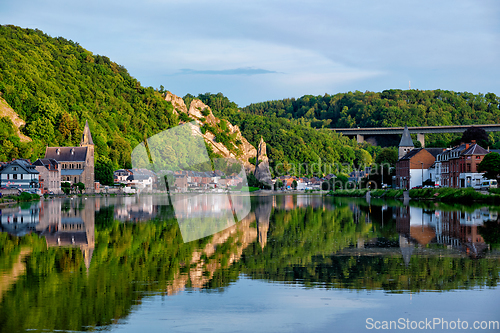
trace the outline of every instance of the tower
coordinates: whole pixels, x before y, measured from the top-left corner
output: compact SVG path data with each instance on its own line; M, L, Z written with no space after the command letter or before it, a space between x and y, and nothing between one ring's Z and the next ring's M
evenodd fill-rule
M94 191L94 145L88 122L86 121L81 140L80 147L87 147L87 152L85 160L84 171L85 175L84 176L84 181L86 192L89 193Z
M400 159L413 149L414 149L414 145L409 132L407 125L405 125L402 137L399 146L398 154L398 158Z

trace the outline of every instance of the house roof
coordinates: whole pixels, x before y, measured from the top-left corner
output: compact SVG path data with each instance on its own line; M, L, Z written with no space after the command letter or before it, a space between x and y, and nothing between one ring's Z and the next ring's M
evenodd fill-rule
M410 150L407 154L403 156L400 160L408 160L415 156L418 153L424 149L425 148L418 148Z
M59 163L54 159L51 158L47 159L37 159L33 164L33 165L38 166L43 166L50 170L54 170L58 169L58 165Z
M146 175L142 174L135 174L128 176L126 179L130 181L135 180L145 180L150 178L151 176Z
M28 173L31 174L38 174L40 173L36 170L36 166L31 164L29 161L22 159L17 159L13 161L3 166L5 167L2 170L2 172L6 172L5 168L6 169L10 166L18 165L20 167Z
M405 125L403 133L399 146L402 147L414 147L413 141L412 140L407 126Z
M88 149L88 147L46 147L45 159L53 159L60 162L83 162L86 160Z
M61 171L61 176L70 176L81 175L83 171L83 169L64 169L62 170Z
M489 153L488 151L477 144L473 144L469 146L469 148L462 151L461 155L486 155Z
M443 153L444 149L445 148L423 148L436 158L439 154Z

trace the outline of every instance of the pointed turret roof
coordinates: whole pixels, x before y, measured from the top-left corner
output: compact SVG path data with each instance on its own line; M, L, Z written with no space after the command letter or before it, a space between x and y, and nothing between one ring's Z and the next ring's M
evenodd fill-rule
M405 125L403 133L399 146L402 147L414 147L414 145L409 132L407 125Z
M93 145L94 145L91 134L90 129L88 124L88 120L87 120L85 125L81 140L80 146Z

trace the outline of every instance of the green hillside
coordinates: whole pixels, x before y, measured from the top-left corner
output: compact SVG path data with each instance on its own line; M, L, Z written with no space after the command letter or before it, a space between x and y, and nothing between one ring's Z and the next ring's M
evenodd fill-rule
M130 150L146 137L177 124L178 120L170 103L165 102L160 93L151 88L145 88L121 66L111 61L108 57L94 54L88 51L75 42L59 37L53 38L38 30L24 29L13 26L0 26L0 94L26 123L22 132L33 139L33 143L21 143L12 133L12 125L8 119L0 119L0 160L9 160L20 157L34 159L43 155L46 145L57 146L78 145L85 120L89 121L98 157L101 161L110 161L116 166L125 166L130 163Z
M116 168L130 166L130 154L132 149L145 138L178 124L179 120L170 102L166 102L160 92L151 87L144 87L121 66L113 62L106 56L96 55L74 42L61 37L53 38L38 30L20 28L13 26L0 26L0 95L27 124L20 130L34 141L26 143L21 142L16 134L12 122L6 117L0 119L0 161L10 160L14 158L29 158L33 160L43 155L46 146L67 146L79 144L83 124L88 120L92 133L98 159L97 164ZM256 147L261 135L268 144L268 152L273 167L280 163L285 164L280 171L294 173L305 173L305 167L302 171L288 167L293 164L311 165L321 159L325 163L341 162L348 163L356 162L362 164L371 162L371 155L351 140L328 132L319 132L284 119L255 116L239 112L236 105L220 94L216 95L200 95L201 100L213 108L216 116L221 116L240 126L245 137ZM184 98L188 107L194 96L189 95ZM217 137L224 142L222 134Z
M267 154L269 158L271 169L275 176L286 174L304 175L336 173L340 164L360 166L372 164L372 157L381 149L367 144L358 145L354 140L327 130L317 130L301 124L297 121L280 118L273 115L269 116L256 115L240 112L237 105L221 94L207 94L199 94L197 98L212 108L215 116L229 121L234 125L238 125L243 135L256 148L262 136L267 145ZM195 97L188 95L183 98L187 103Z
M439 90L394 90L379 92L351 92L332 95L317 96L307 95L297 99L286 99L252 104L242 109L242 111L251 114L291 119L295 119L302 124L307 124L316 128L339 128L372 127L413 126L465 125L482 124L495 124L500 123L500 98L493 93L477 94ZM426 142L430 143L437 140L450 141L455 137L451 135L435 135ZM500 135L491 135L492 143L500 142Z

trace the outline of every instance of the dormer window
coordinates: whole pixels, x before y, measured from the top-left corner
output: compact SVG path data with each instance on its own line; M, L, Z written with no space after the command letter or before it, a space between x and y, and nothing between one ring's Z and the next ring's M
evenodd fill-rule
M60 155L60 149L56 149L56 154L59 155Z
M74 150L73 147L70 151L71 155L74 155Z

